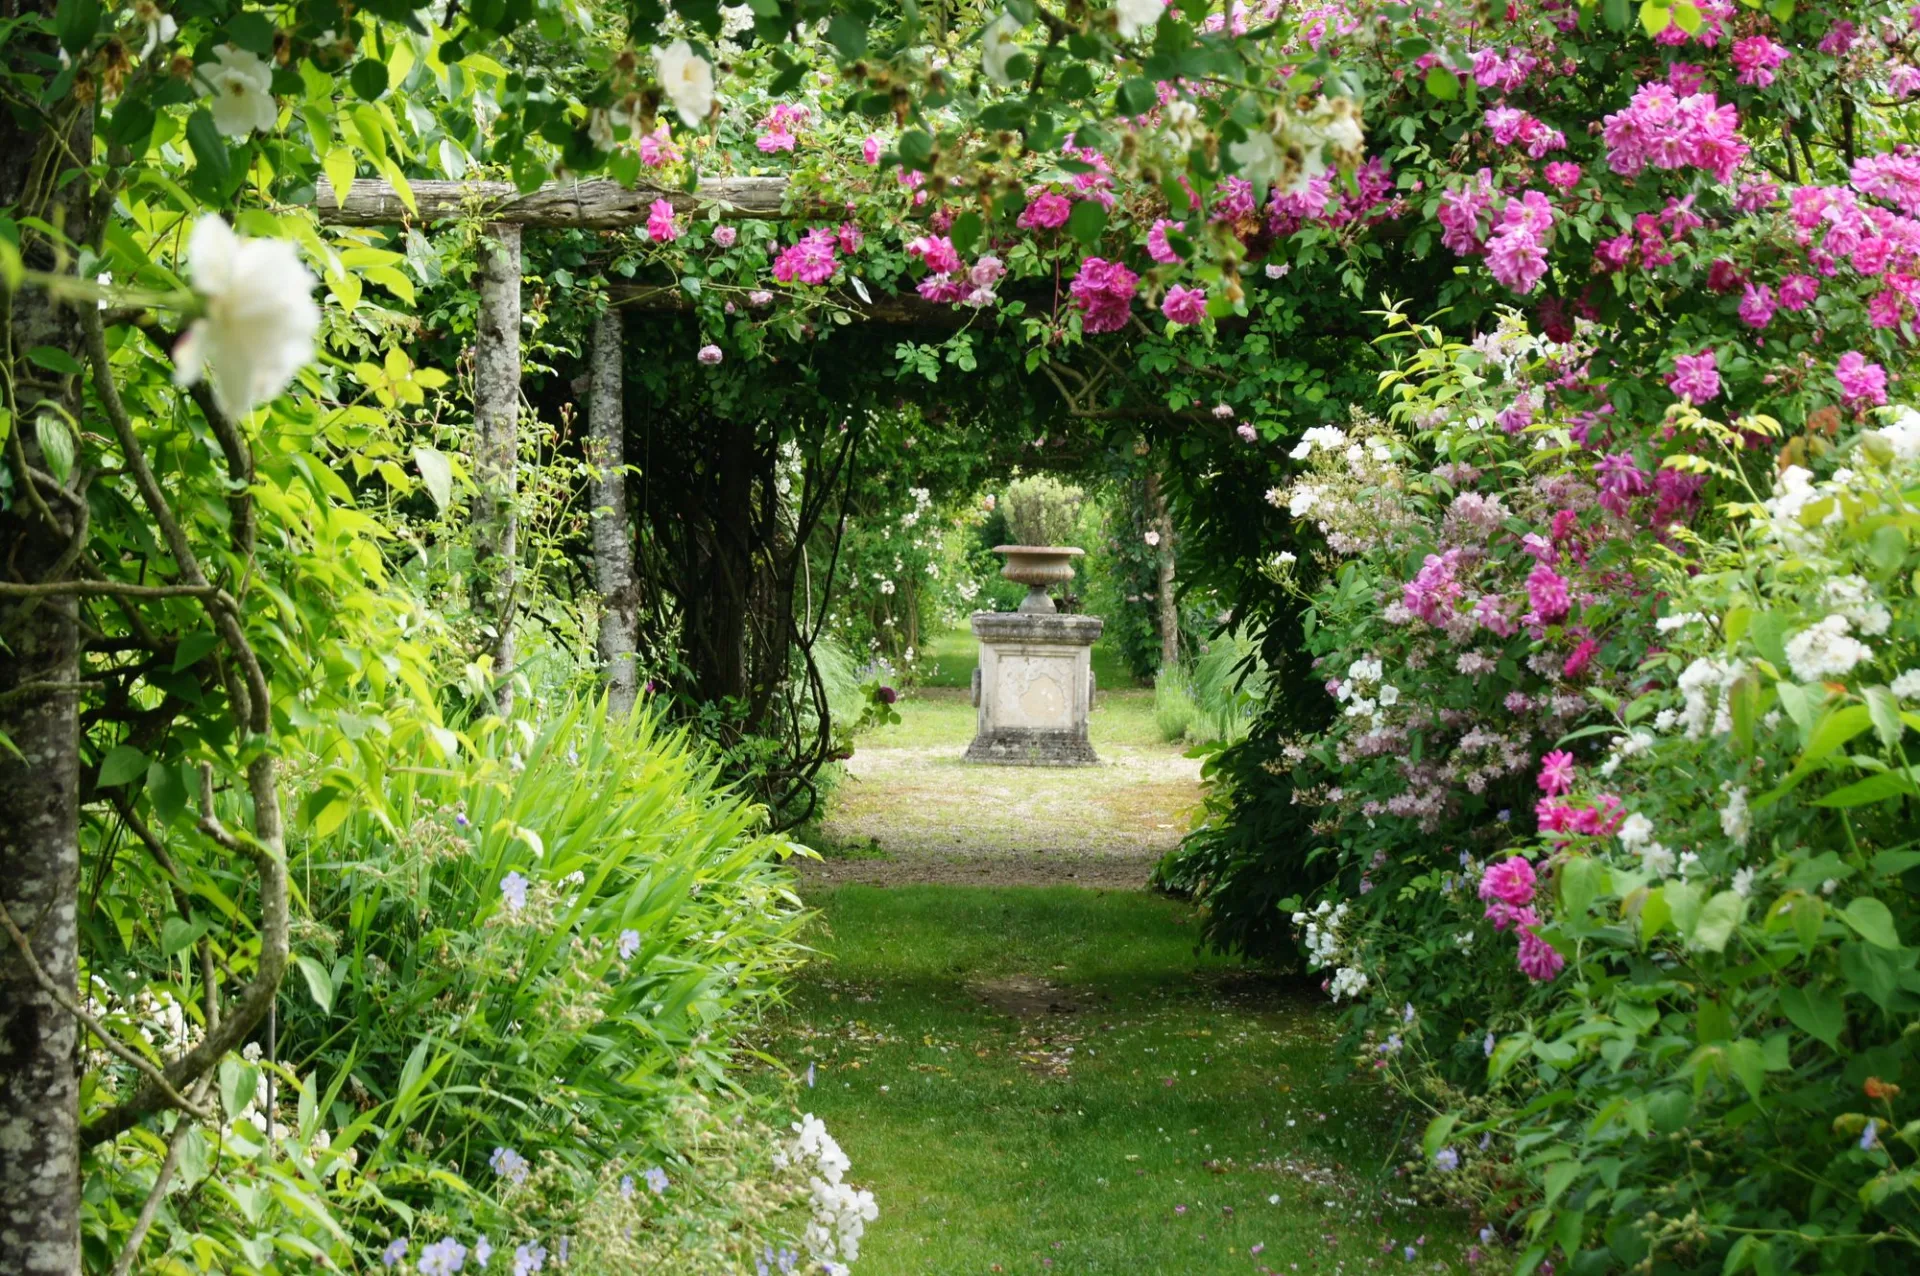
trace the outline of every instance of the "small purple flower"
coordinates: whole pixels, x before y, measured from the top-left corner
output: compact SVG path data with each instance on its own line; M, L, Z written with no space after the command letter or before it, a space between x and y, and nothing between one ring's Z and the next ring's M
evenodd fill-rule
M468 1254L467 1248L449 1235L426 1247L417 1263L420 1276L452 1276L462 1270Z
M699 363L706 366L718 365L723 359L723 353L717 345L709 343L699 349L696 356Z
M558 1264L563 1266L568 1263L570 1250L570 1236L564 1235L559 1238L557 1257Z
M622 960L631 960L641 946L641 937L639 931L632 929L621 930L618 940L618 951Z
M503 901L510 912L519 912L526 906L529 883L527 878L517 871L512 871L499 882Z
M1861 1150L1869 1151L1878 1146L1878 1120L1870 1118L1867 1123L1860 1137L1858 1145Z
M1258 436L1257 431L1251 423L1242 422L1235 431L1243 441L1250 444L1256 442Z
M455 822L458 827L464 828L469 827L469 819L464 811L456 813Z
M876 697L882 704L891 705L898 701L898 691L890 686L883 685L876 691Z
M529 1171L529 1165L525 1158L513 1150L505 1147L496 1147L489 1159L489 1164L496 1174L507 1179L516 1184L524 1183Z
M737 229L730 225L721 225L713 231L713 241L721 248L731 248L735 244L737 237Z
M1418 1251L1413 1245L1408 1245L1403 1250L1403 1256L1406 1261L1410 1262L1415 1261L1418 1257Z
M1495 1049L1496 1041L1493 1033L1490 1030L1486 1035L1483 1041L1483 1052L1485 1056L1490 1058Z
M662 1168L656 1166L643 1172L642 1176L650 1190L657 1195L664 1194L670 1185L668 1177Z
M1436 1168L1444 1172L1451 1172L1458 1168L1459 1162L1459 1153L1451 1147L1445 1147L1435 1154L1434 1161Z
M396 1267L404 1258L408 1250L408 1241L402 1237L392 1241L386 1248L382 1255L382 1262L385 1267L390 1268Z
M544 1269L547 1252L544 1246L531 1242L516 1249L512 1270L513 1276L532 1276Z
M479 1236L472 1251L472 1255L478 1266L483 1269L487 1267L494 1251L489 1238L484 1234Z

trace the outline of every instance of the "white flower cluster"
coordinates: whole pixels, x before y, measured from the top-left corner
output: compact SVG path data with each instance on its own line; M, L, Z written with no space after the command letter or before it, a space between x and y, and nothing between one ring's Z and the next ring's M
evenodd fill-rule
M790 1126L795 1135L775 1156L776 1167L795 1166L810 1170L809 1199L812 1217L801 1238L811 1257L824 1266L836 1259L857 1260L865 1225L879 1216L872 1192L845 1184L843 1178L851 1163L819 1118L810 1113Z
M1678 686L1683 698L1683 707L1675 718L1669 709L1656 718L1656 726L1663 730L1670 729L1676 720L1690 740L1703 738L1709 730L1718 735L1732 730L1729 695L1732 686L1747 671L1744 662L1699 657L1679 677Z
M1785 649L1794 676L1803 683L1844 676L1856 666L1873 658L1871 648L1849 634L1850 621L1846 615L1835 612L1808 628L1798 631L1787 639Z
M1341 959L1342 941L1340 930L1349 908L1345 903L1335 905L1323 899L1312 912L1296 912L1291 916L1294 924L1304 926L1309 966L1316 969L1335 964ZM1368 977L1355 967L1342 965L1337 968L1328 985L1328 991L1335 1001L1358 996L1368 984Z
M1398 703L1400 692L1396 685L1383 683L1384 671L1381 661L1364 657L1349 664L1346 678L1339 683L1335 698L1346 704L1345 714L1349 717L1367 719L1370 726L1377 730L1385 725L1384 710Z
M1245 141L1230 144L1229 150L1242 178L1258 186L1263 185L1290 193L1305 191L1312 179L1327 171L1329 154L1337 165L1358 165L1364 154L1364 131L1358 106L1351 98L1320 96L1307 112L1278 110L1269 118L1268 127L1251 132Z

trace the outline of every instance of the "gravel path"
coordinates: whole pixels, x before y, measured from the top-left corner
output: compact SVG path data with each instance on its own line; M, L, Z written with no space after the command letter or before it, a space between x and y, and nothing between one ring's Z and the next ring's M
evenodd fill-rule
M1144 888L1153 865L1187 833L1201 800L1200 762L1153 738L1150 691L1104 692L1092 718L1091 737L1102 762L1091 768L1035 768L974 765L960 758L973 733L974 712L964 691L933 688L902 703L903 724L862 738L830 803L819 841L828 849L824 861L801 867L807 881L874 884L959 883L982 885L1068 884L1127 889Z

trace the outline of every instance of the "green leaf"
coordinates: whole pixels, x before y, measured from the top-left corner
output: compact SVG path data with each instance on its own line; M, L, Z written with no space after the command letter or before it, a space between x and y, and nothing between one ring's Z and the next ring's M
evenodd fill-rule
M1560 889L1566 916L1571 919L1584 918L1592 902L1604 888L1606 874L1604 866L1587 856L1576 856L1568 859L1563 865L1559 874Z
M176 647L176 654L171 667L176 673L194 666L219 644L218 636L209 630L196 630L181 636Z
M1423 1136L1423 1150L1426 1157L1430 1160L1441 1147L1457 1124L1457 1113L1442 1113L1431 1120Z
M387 66L381 61L371 58L362 58L354 66L349 76L349 81L356 95L367 101L375 100L384 94L388 86L389 74Z
M984 223L979 213L969 210L959 215L952 224L949 237L956 250L962 254L971 254L984 228Z
M37 366L60 375L81 375L85 369L75 356L59 347L48 345L38 345L26 351L28 360Z
M147 770L148 759L142 751L132 746L122 744L111 749L103 759L97 783L101 787L115 787L127 783Z
M215 186L224 186L231 176L231 157L225 142L220 135L208 110L204 107L197 110L189 117L186 127L186 137L199 171Z
M1887 687L1867 687L1863 694L1875 729L1882 743L1890 750L1897 747L1904 733L1905 727L1901 720L1898 702Z
M1643 0L1640 9L1640 18L1642 27L1649 35L1657 36L1672 24L1672 14L1670 9L1662 5L1655 4L1653 0Z
M1457 76L1450 70L1442 65L1437 64L1429 68L1425 80L1426 91L1432 96L1443 101L1453 101L1459 97L1460 82Z
M295 960L304 977L310 994L324 1014L330 1014L335 991L328 971L314 958L300 954L295 956Z
M218 1068L218 1087L223 1109L229 1118L236 1118L253 1099L259 1080L259 1069L231 1055Z
M1549 1166L1544 1177L1546 1203L1550 1205L1562 1195L1565 1191L1584 1171L1584 1167L1580 1162L1573 1160L1564 1160Z
M55 13L55 25L61 48L70 55L79 53L89 46L100 25L101 7L98 0L60 0Z
M1714 895L1703 908L1690 940L1694 948L1717 953L1723 951L1745 913L1747 900L1736 892L1727 889Z
M327 153L323 167L334 194L336 206L343 202L352 185L356 169L356 162L352 151L347 146L336 146Z
M1875 774L1814 799L1814 805L1831 808L1854 807L1882 801L1915 791L1915 786L1905 769Z
M1811 994L1805 989L1792 985L1782 990L1779 997L1781 1010L1794 1025L1831 1048L1837 1048L1839 1035L1845 1028L1844 1010L1839 997Z
M162 824L170 824L185 811L189 794L178 768L155 761L148 767L146 777L146 793L155 815Z
M450 507L452 498L452 467L447 457L436 449L423 445L417 445L411 451L424 483L438 508L444 512Z
M1840 914L1841 918L1866 941L1882 949L1898 950L1901 944L1892 914L1884 903L1870 896L1863 896L1853 899Z
M854 14L844 12L835 16L829 21L826 34L827 39L845 60L849 61L859 58L865 53L868 42L867 24Z
M1070 234L1083 245L1090 249L1094 247L1107 225L1108 215L1106 209L1096 201L1084 200L1076 203L1068 219L1067 228Z
M1741 1038L1731 1042L1727 1049L1727 1057L1730 1068L1754 1101L1759 1101L1764 1085L1765 1062L1761 1044L1750 1038Z
M1154 83L1143 77L1135 76L1123 81L1117 92L1116 98L1120 113L1129 116L1142 116L1151 111L1158 100Z
M190 922L183 918L172 915L163 922L161 936L161 950L164 957L171 957L191 947L208 929L207 921Z
M76 446L72 431L61 416L51 411L43 411L35 417L36 438L47 469L55 478L64 481L72 472L76 457Z
M1787 628L1790 622L1789 617L1781 613L1770 611L1764 611L1754 615L1751 622L1750 631L1754 646L1777 670L1786 670L1789 666L1784 645Z

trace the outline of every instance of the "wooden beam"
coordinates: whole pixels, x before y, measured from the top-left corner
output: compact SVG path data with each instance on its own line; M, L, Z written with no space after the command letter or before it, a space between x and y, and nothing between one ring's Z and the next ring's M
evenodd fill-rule
M315 209L321 223L360 226L428 223L476 215L490 223L599 229L613 229L645 225L652 202L666 198L679 213L704 213L717 208L725 218L765 219L838 215L840 206L786 206L788 180L782 176L709 179L690 191L643 184L630 189L608 179L549 184L526 194L506 182L415 181L409 184L415 207L411 211L390 182L356 179L343 200L337 200L332 185L322 177L316 186Z
M957 330L971 324L990 329L998 323L996 313L963 306L929 301L915 294L880 294L867 303L850 293L835 293L831 301L854 315L857 322ZM694 301L677 285L644 285L609 281L608 294L613 303L626 311L679 313L694 311ZM823 314L816 322L831 323Z

